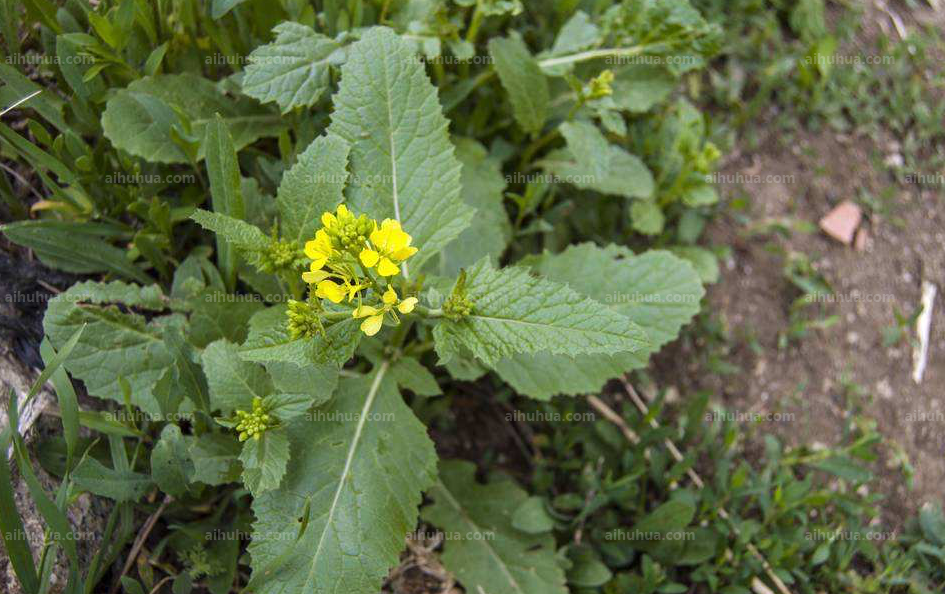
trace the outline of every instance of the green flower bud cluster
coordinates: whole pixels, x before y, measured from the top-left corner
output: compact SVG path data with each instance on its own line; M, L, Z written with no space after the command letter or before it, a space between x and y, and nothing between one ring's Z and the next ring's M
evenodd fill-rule
M211 561L205 548L199 545L196 545L182 554L184 563L188 568L188 573L191 579L198 579L203 576L212 577L221 574L224 569Z
M282 270L293 271L304 268L307 261L305 254L299 245L294 242L273 238L267 250L258 253L256 265L259 270L266 273L275 273Z
M442 308L444 317L456 321L460 320L471 314L473 310L474 303L468 296L466 285L467 278L465 270L461 270L460 274L454 287L450 295L444 303Z
M603 71L589 82L587 94L587 99L592 100L612 95L612 89L611 84L614 80L614 72L608 69Z
M287 328L290 336L293 340L303 338L312 338L321 335L324 330L320 317L320 307L306 301L288 300L288 323Z
M340 251L352 252L356 255L364 248L370 235L376 228L376 222L365 214L356 217L349 211L345 210L338 213L327 220L323 219L325 223L324 227L332 243L332 247Z
M236 411L237 422L236 429L239 433L239 440L244 441L250 438L259 440L259 436L274 424L272 416L268 414L263 404L262 398L257 396L253 398L252 411Z

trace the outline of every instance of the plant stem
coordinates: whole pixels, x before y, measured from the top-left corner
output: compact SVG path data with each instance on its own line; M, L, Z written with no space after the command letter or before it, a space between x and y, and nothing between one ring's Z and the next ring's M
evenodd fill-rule
M643 45L624 48L605 48L587 51L569 55L539 61L539 66L544 68L602 58L613 57L626 57L638 55L643 53L649 46Z

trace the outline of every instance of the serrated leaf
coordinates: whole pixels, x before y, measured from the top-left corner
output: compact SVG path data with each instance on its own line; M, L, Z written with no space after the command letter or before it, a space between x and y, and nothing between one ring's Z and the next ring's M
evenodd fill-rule
M111 234L111 230L101 225L72 223L50 220L42 221L22 221L5 225L0 229L11 242L32 249L43 263L52 268L79 274L112 273L124 278L148 284L153 280L126 257L126 252L105 242L102 238Z
M436 91L414 53L411 45L386 28L376 27L365 32L360 41L351 46L334 105L329 132L339 135L351 144L350 169L352 176L346 194L352 209L379 219L386 217L399 220L419 251L404 267L421 267L425 260L436 254L468 225L475 211L460 200L460 168L447 134L448 123L442 114Z
M116 92L108 101L102 116L102 126L105 136L118 148L152 162L165 163L189 163L189 157L174 140L174 130L185 131L197 141L204 139L207 125L218 112L228 124L237 151L263 136L276 136L286 127L277 114L267 111L249 98L229 98L209 80L193 74L169 74L142 77ZM200 142L196 158L203 159L204 147Z
M207 290L188 300L192 307L188 340L199 349L214 341L223 338L233 343L241 343L246 339L248 322L263 306L261 302L247 299L242 295L235 295L214 290Z
M601 40L600 30L583 10L577 10L561 28L548 55L555 56L585 50L598 44Z
M502 85L508 94L516 121L523 130L533 135L538 134L542 129L546 120L550 98L548 83L538 64L520 37L492 38L488 45L489 52Z
M121 471L106 467L92 457L85 457L69 476L79 490L87 491L96 495L112 499L118 502L135 501L139 500L152 485L151 478L146 475L128 470Z
M461 196L464 203L476 209L476 215L469 226L441 252L438 273L444 276L456 276L461 268L470 266L486 255L498 260L511 238L511 225L503 203L506 184L501 168L501 162L491 156L481 144L471 138L455 138L456 156L462 164L461 181L462 189Z
M565 122L559 127L567 143L568 149L554 152L540 163L545 169L577 187L630 198L647 198L652 195L655 187L651 172L640 159L618 146L610 144L600 131L592 124L585 122Z
M643 113L665 100L675 87L677 82L675 77L660 66L648 64L634 64L615 70L615 79L612 84L613 92L610 98L616 108L633 113Z
M285 173L279 186L276 200L280 215L282 237L301 243L313 238L316 230L320 225L320 217L323 212L334 210L344 199L343 192L348 175L346 169L350 147L346 141L337 135L330 134L315 139L299 156L297 162Z
M298 366L332 364L339 367L352 357L362 335L359 328L360 321L352 318L337 322L327 327L324 336L320 335L313 338L291 339L287 329L286 306L276 306L257 312L250 321L249 334L240 351L240 357L245 360L266 363L275 361L292 363Z
M519 531L512 524L513 512L526 502L528 495L509 478L501 478L484 485L475 481L475 465L464 461L440 461L440 479L426 494L434 502L421 510L423 519L448 533L466 535L460 539L449 539L440 558L468 592L488 592L492 594L566 594L565 577L555 554L555 542L552 534L534 535Z
M391 367L391 375L400 387L411 391L420 396L434 396L443 394L433 374L416 359L409 357L404 357L397 360Z
M337 386L339 374L338 366L333 364L309 364L301 366L291 362L275 361L265 362L266 369L272 379L276 391L288 394L303 394L307 395L311 404L318 407L329 400Z
M719 266L717 257L710 251L704 248L696 246L672 246L667 249L675 255L690 262L698 273L703 283L709 284L718 282L720 274Z
M65 364L66 369L74 376L84 381L90 394L124 403L124 396L119 377L131 386L131 402L146 412L158 414L162 411L152 393L158 381L174 363L174 357L163 341L163 328L168 325L182 327L186 321L178 314L163 315L149 320L137 313L124 313L115 305L159 311L166 307L166 300L157 286L139 287L116 281L111 283L81 282L50 301L44 321L45 331L54 347L58 349L84 324L88 325L79 342Z
M194 469L185 439L177 425L168 423L163 429L159 439L151 453L151 471L153 479L159 488L164 492L175 497L180 497L188 492Z
M479 359L490 365L511 354L547 351L559 354L630 352L645 348L648 343L645 333L633 322L610 308L579 294L567 286L530 275L526 269L514 267L497 270L488 261L482 260L469 270L467 284L468 294L473 303L473 313L458 321L443 319L434 329L436 351L445 362L466 347Z
M665 222L665 216L659 205L654 200L635 200L630 207L630 215L633 229L638 232L645 235L656 235L662 232Z
M228 434L212 433L206 433L196 438L191 444L189 449L193 467L193 480L210 485L221 485L239 480L241 472L241 465L239 461L239 456L241 452L240 444L234 436Z
M403 550L405 535L415 528L422 490L434 482L436 453L424 427L403 402L388 374L384 363L368 377L341 380L337 397L310 420L300 419L288 425L293 461L279 488L254 499L254 535L263 535L250 544L253 572L250 586L260 594L283 592L331 593L342 583L350 594L374 594Z
M273 392L272 381L262 366L242 360L239 356L239 350L237 346L225 340L218 340L207 346L202 353L203 368L209 386L211 410L220 410L226 415L237 409L250 409L254 397L263 398Z
M648 336L648 345L636 352L587 356L573 356L542 353L531 355L516 355L503 359L494 366L497 373L520 393L543 400L557 394L579 394L596 392L610 379L645 366L650 356L676 337L680 328L698 313L704 291L697 274L688 263L662 251L650 251L636 256L624 249L613 245L603 248L587 243L574 246L557 255L546 254L527 262L539 273L552 280L564 283L633 320Z
M270 239L256 226L228 215L217 212L212 212L200 209L196 209L191 216L193 220L206 229L211 231L234 246L247 251L260 251L268 249Z
M278 488L280 482L285 474L290 455L288 436L283 428L276 428L265 431L258 439L252 438L245 441L239 459L243 466L242 480L246 487L252 492L254 497L259 497L262 493Z
M329 66L341 63L340 44L334 40L316 32L310 27L295 22L282 22L273 29L276 34L275 40L252 51L242 82L242 89L245 94L264 103L276 101L284 115L295 108L313 106L330 86Z

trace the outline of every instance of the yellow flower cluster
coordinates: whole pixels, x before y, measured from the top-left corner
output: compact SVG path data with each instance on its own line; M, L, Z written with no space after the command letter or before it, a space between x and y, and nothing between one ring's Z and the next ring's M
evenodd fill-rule
M394 309L403 314L411 312L418 301L414 296L401 300L388 280L398 274L403 263L417 252L417 248L410 245L413 239L396 220L386 219L379 224L365 215L356 216L343 204L338 206L334 213L326 212L321 216L322 228L317 231L313 240L307 242L304 249L305 255L311 259L309 270L302 275L304 281L314 288L314 296L336 304L358 300L358 306L351 312L354 318L365 318L360 328L371 337L381 329L385 315L389 314L395 323L399 322ZM364 305L363 300L371 292L381 300L375 305Z

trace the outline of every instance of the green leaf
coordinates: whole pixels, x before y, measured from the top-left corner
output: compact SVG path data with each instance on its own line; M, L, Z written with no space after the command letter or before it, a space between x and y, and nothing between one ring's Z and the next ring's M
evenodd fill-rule
M126 252L107 243L102 239L110 234L110 228L90 223L81 224L50 220L22 221L5 225L0 229L11 242L32 249L43 263L52 268L78 274L111 273L126 279L137 281L146 284L153 282L151 278L129 260L126 256Z
M145 494L152 485L151 479L146 475L128 470L122 471L109 468L103 465L94 458L87 456L80 463L72 473L71 477L78 489L121 502L137 501Z
M174 363L174 356L163 341L163 328L168 325L181 327L185 322L179 314L162 315L148 320L141 314L121 311L116 305L159 312L166 306L166 299L157 286L139 287L116 281L111 283L86 282L77 284L50 301L44 321L45 331L54 347L60 349L80 326L88 325L76 347L65 363L65 367L73 376L84 381L90 394L124 403L124 394L119 381L127 381L131 389L131 402L146 412L159 414L161 410L153 394L156 383Z
M565 283L632 320L645 332L648 339L647 345L635 352L589 356L542 353L530 355L515 355L499 361L494 368L502 378L520 393L539 399L548 399L555 394L579 394L596 392L610 379L645 366L650 356L678 335L679 329L698 313L704 292L697 274L689 264L664 251L651 251L635 256L627 250L613 245L603 248L587 243L572 246L558 255L545 254L527 261L535 271L550 280Z
M537 496L527 498L521 505L519 505L512 514L512 525L516 529L529 534L539 534L549 532L554 528L554 521L546 509L544 499Z
M605 564L601 561L593 550L586 546L574 546L569 549L569 558L572 564L567 573L567 579L570 584L582 588L594 588L602 586L611 579L612 573Z
M36 594L39 590L39 582L28 540L22 536L26 533L17 507L9 465L6 459L12 441L13 433L18 429L10 424L0 432L0 450L5 458L0 465L0 536L12 568L26 594ZM12 406L15 406L17 396L11 388L9 396Z
M264 364L272 380L276 391L287 394L304 394L308 396L309 402L315 406L319 406L329 400L338 384L339 370L337 365L331 364L307 364L301 366L290 362L270 361Z
M244 295L235 295L214 290L209 290L193 297L189 302L192 307L188 340L199 349L214 341L222 338L234 343L241 343L247 338L248 323L252 316L263 308L263 304Z
M206 433L196 438L191 444L189 449L193 467L193 480L210 485L221 485L239 480L241 473L239 458L241 451L240 444L234 436L226 434L212 433Z
M24 98L44 89L22 74L15 68L7 63L0 63L0 80L5 84L0 90L0 110L5 109ZM33 109L48 122L62 132L71 129L63 117L63 104L54 93L39 93L20 106Z
M346 141L337 135L330 134L317 138L299 155L298 160L284 175L279 186L276 200L279 209L282 237L303 244L314 237L315 232L320 225L320 217L323 212L334 210L344 199L343 192L347 178L346 169L350 147Z
M440 479L426 494L434 502L421 510L423 519L450 534L460 534L463 538L446 540L441 558L447 569L456 576L467 592L488 592L492 594L566 594L565 577L555 555L555 542L552 534L534 535L518 531L512 524L513 513L527 501L528 495L509 478L498 478L485 485L475 481L475 465L464 461L440 461Z
M365 32L360 41L351 46L348 59L343 68L339 91L334 98L334 110L329 131L342 137L351 144L350 167L352 178L347 190L350 208L379 219L386 217L399 220L419 251L404 267L421 267L424 261L434 255L459 234L471 221L474 211L460 200L460 168L447 134L448 122L442 115L436 91L414 53L411 45L386 28L376 27Z
M584 50L592 47L600 42L600 32L598 28L584 11L578 9L563 26L558 33L549 54L551 56L556 56Z
M630 207L630 213L633 229L638 232L645 235L657 235L662 232L665 222L665 217L659 205L654 200L635 200Z
M469 270L467 284L469 296L473 303L473 313L458 321L443 319L434 329L436 349L442 360L447 361L465 347L486 364L492 365L502 358L513 354L546 351L559 354L602 353L641 350L648 345L647 337L640 327L612 309L581 295L565 285L532 276L527 269L515 267L497 270L484 259Z
M488 45L489 52L502 85L508 93L515 119L522 129L534 136L541 131L547 118L550 96L547 81L539 66L519 36L491 39Z
M240 220L245 219L245 210L241 189L239 165L233 141L227 126L220 115L216 114L215 118L207 125L205 138L206 164L209 179L213 210L217 214ZM230 292L234 292L236 279L236 256L234 246L230 246L225 238L218 235L216 239L218 266L226 286Z
M567 143L567 149L554 152L541 162L545 169L579 188L631 198L648 198L654 193L654 180L649 170L640 159L618 146L610 144L600 131L592 124L585 122L565 122L559 127Z
M667 248L671 252L675 255L690 262L699 275L703 283L709 284L718 282L720 275L718 260L712 252L704 248L696 246L672 246Z
M151 453L151 467L152 477L160 490L175 497L180 497L187 493L194 473L194 466L185 439L177 425L168 423L163 429L159 440Z
M615 71L615 78L612 84L613 93L609 98L617 109L625 110L631 113L644 113L665 100L673 90L677 83L676 78L660 66L645 64L635 64L620 68Z
M189 163L188 153L173 139L183 132L194 142L198 143L196 159L203 159L204 147L200 141L204 139L207 126L216 114L220 114L226 123L232 136L235 149L239 150L261 137L278 135L287 126L277 115L266 110L248 98L231 98L218 89L211 81L193 74L169 74L142 77L110 97L102 116L102 127L105 135L115 147L152 162L165 163Z
M269 248L269 238L256 226L228 215L200 209L196 209L191 216L193 220L203 227L215 233L221 241L225 241L234 246L246 251L261 251Z
M666 502L662 504L635 523L632 532L645 535L655 533L664 534L673 531L677 531L687 527L694 517L696 509L692 503L682 498L678 498Z
M249 548L252 557L253 575L248 587L259 594L282 592L310 592L314 594L333 593L341 582L350 594L375 594L404 549L405 535L415 528L422 491L434 481L436 455L425 429L402 400L388 374L386 363L368 377L341 380L337 397L310 420L298 419L287 426L292 452L292 464L278 489L264 493L253 501L254 539Z
M342 53L338 42L315 31L309 27L295 22L282 22L273 29L276 34L275 40L252 51L242 81L242 89L245 94L264 103L276 101L284 114L295 108L311 107L319 100L330 84L330 64L339 65L342 60Z
M391 367L391 375L400 387L411 391L420 396L434 396L443 394L433 374L416 359L409 357L401 357Z
M57 365L50 377L57 396L63 427L63 436L65 440L67 449L67 469L71 469L78 442L80 423L79 416L80 412L74 387L64 369L60 368L61 362L56 364L59 356L47 340L43 340L40 345L40 352L47 370L53 365ZM67 358L71 350L66 352L70 344L76 345L81 335L77 334L70 339L61 353Z
M242 360L239 356L239 350L237 346L225 340L218 340L207 346L202 353L203 370L206 375L210 393L211 410L220 410L226 415L237 409L247 410L251 407L254 396L262 398L273 392L272 381L262 366Z
M464 203L476 209L476 215L469 226L441 252L438 273L443 276L456 276L461 268L470 266L486 255L498 261L511 239L511 225L503 203L506 184L499 159L492 157L480 143L470 138L454 138L457 157L462 164L461 181L462 189L461 196Z
M211 7L211 17L215 20L219 19L226 15L230 11L237 6L247 1L248 0L212 0Z
M292 363L298 366L332 364L337 367L348 361L353 355L362 335L359 329L360 321L352 318L337 322L326 328L325 335L309 339L300 339L294 340L288 335L286 306L276 306L259 311L250 321L249 334L240 351L240 356L243 360L264 363L276 361Z
M919 524L923 533L925 538L939 546L945 546L945 517L939 504L925 503L919 513Z
M246 487L252 492L254 497L259 497L262 493L278 488L280 482L285 474L290 455L288 437L284 429L280 428L266 430L258 439L251 438L244 442L239 459L243 466L242 480Z

